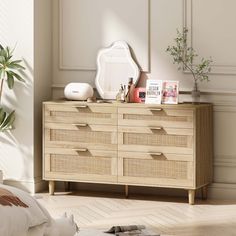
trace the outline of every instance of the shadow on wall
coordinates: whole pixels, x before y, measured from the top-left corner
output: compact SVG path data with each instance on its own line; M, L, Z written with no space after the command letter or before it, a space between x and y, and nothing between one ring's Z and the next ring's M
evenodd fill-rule
M147 73L143 72L141 72L140 78L138 82L136 87L146 87L146 82L148 78L148 77Z

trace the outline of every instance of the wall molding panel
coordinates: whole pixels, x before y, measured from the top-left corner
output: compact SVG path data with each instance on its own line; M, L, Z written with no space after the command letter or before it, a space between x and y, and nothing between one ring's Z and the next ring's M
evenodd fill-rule
M220 167L224 167L235 168L236 166L236 154L235 156L233 155L216 155L214 158L214 166Z
M100 48L110 46L111 43L118 40L126 40L135 53L134 57L140 66L141 70L146 72L150 71L150 0L131 0L127 2L126 0L120 0L117 6L118 2L112 1L108 4L108 1L104 0L59 0L59 69L62 70L85 71L96 71L96 56ZM133 11L134 5L136 8L136 14L128 19L129 12ZM93 6L91 9L88 9L89 4ZM124 6L123 12L119 5ZM91 10L91 16L87 13ZM124 14L121 16L118 14Z
M194 21L197 17L194 11L196 7L196 4L206 4L207 0L203 1L195 0L183 0L183 27L185 27L189 29L188 40L189 46L194 48L195 50L195 45L193 44L197 41L196 38L199 37L200 32L199 31L200 26L196 27L195 21ZM221 63L217 62L217 59L213 58L213 62L211 74L220 75L236 75L236 66L235 62L236 57L234 57L230 63ZM219 42L218 47L218 48L222 47L223 46L224 48L229 47L231 48L227 48L227 52L231 52L232 56L233 55L236 49L235 44L227 42L222 39L223 43L223 45L221 46ZM235 38L236 41L236 30L234 30L234 27L228 27L227 31L227 33L225 28L224 30L224 34L228 34L227 38ZM230 3L232 4L231 8L235 9L236 5L235 1L231 0L230 1L226 1L225 0L224 5L226 5ZM217 40L213 35L214 38L209 39L207 39L212 41L213 42ZM222 17L219 16L218 20L222 22ZM222 35L221 36L219 32L219 37L225 38L227 37ZM217 1L214 2L214 7L216 7L216 3ZM210 26L207 30L211 31ZM219 54L218 57L221 57L222 54ZM195 33L194 29L197 28L196 32ZM216 26L218 22L215 22ZM188 73L187 69L185 72ZM209 11L207 7L205 8ZM207 19L205 22L206 22L207 25ZM217 45L217 44L214 44L214 46ZM215 10L217 9L213 9L211 10ZM211 24L212 22L208 23ZM208 57L211 56L210 54ZM202 13L201 16L202 18ZM208 15L210 18L209 14ZM200 19L200 14L199 17Z
M167 45L172 45L175 37L177 28L187 27L189 31L188 45L194 48L200 56L207 58L212 55L213 64L209 83L200 85L201 95L201 101L213 103L214 119L214 182L209 188L211 198L232 199L236 196L236 128L235 124L236 114L236 31L235 25L236 19L235 11L236 7L236 0L181 0L177 1L153 0L122 0L118 1L112 0L54 0L53 5L53 80L51 87L54 99L64 97L63 90L68 82L87 82L94 86L94 80L96 72L96 55L99 48L110 45L112 38L118 36L114 34L124 29L123 36L126 32L132 32L137 44L133 48L144 72L148 72L141 80L141 86L145 86L145 79L180 80L180 101L191 101L192 78L189 71L179 72L172 63L172 59L166 52ZM124 6L128 4L127 10L121 11L118 2ZM138 41L140 32L143 37ZM136 6L129 9L132 3ZM173 191L174 196L178 191ZM171 12L171 16L165 12Z

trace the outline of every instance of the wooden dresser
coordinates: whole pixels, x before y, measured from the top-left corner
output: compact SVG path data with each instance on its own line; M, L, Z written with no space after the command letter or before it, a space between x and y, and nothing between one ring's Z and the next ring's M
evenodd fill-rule
M128 185L151 186L170 188L179 188L188 190L190 204L194 204L195 190L201 188L204 196L206 195L207 186L212 180L212 158L213 154L212 133L212 104L206 104L194 105L190 104L168 105L158 105L107 103L100 104L63 101L53 101L43 103L43 129L44 135L43 146L43 173L44 179L49 181L49 188L50 194L54 194L54 181L69 181L117 184L124 184L128 196Z

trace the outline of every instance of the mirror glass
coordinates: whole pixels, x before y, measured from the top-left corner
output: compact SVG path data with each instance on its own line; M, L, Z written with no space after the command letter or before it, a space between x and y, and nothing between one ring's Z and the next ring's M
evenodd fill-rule
M126 42L122 41L118 41L114 43L109 47L100 50L97 57L97 73L95 81L96 87L98 92L103 99L115 99L118 92L120 88L121 84L126 85L128 84L128 79L132 76L134 84L138 81L140 75L140 71L137 65L133 59L130 50L129 46Z

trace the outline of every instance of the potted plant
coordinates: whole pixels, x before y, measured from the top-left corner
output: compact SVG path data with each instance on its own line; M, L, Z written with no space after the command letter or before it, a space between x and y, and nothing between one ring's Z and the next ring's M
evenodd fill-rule
M21 77L19 73L20 71L26 69L21 65L22 61L23 60L13 60L13 54L14 50L12 50L8 47L3 48L0 44L0 132L4 132L4 131L12 129L12 125L13 125L15 118L15 111L11 111L9 115L1 106L1 101L3 93L4 87L4 83L6 82L9 89L13 89L15 80L16 79L22 82L26 81Z
M193 76L194 84L192 92L192 96L193 102L199 102L200 100L200 92L198 88L198 83L204 81L209 81L209 72L211 71L211 67L212 59L208 59L202 58L201 59L198 65L193 63L194 59L198 58L198 55L192 47L188 47L187 44L187 39L188 29L184 28L182 34L178 29L177 32L177 36L174 40L176 45L170 46L165 50L173 57L173 63L178 65L178 70L184 69L189 71L192 75Z

